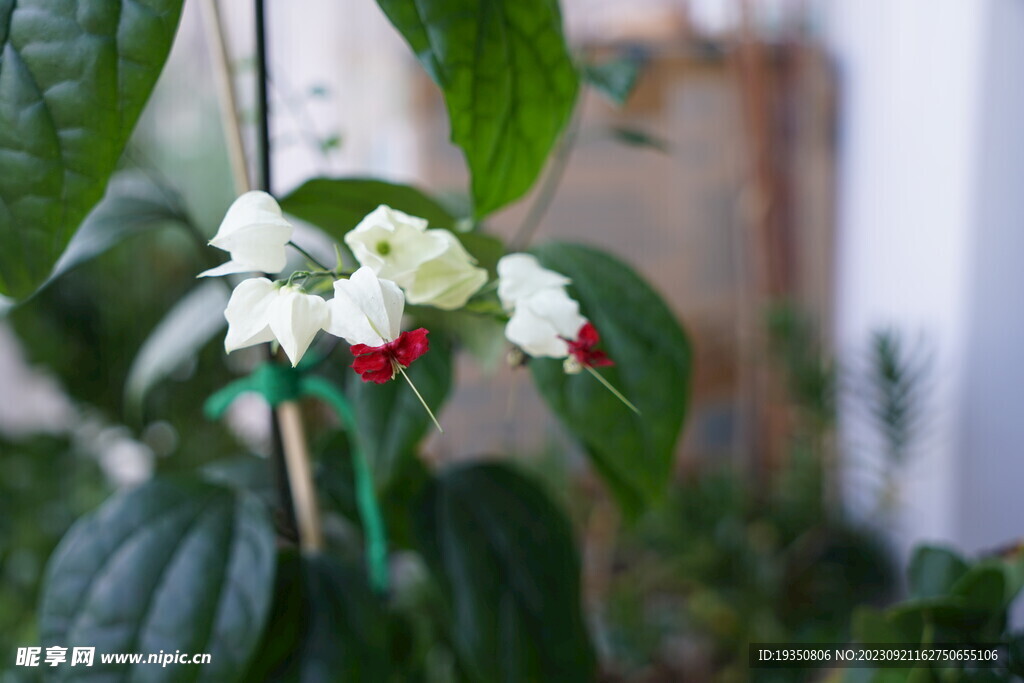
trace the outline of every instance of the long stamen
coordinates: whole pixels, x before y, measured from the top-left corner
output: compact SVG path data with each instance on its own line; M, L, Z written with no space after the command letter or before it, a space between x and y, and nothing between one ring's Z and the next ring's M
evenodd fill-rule
M588 372L592 375L602 384L615 396L631 410L638 415L642 415L641 411L599 373L590 365L584 365Z
M397 369L405 379L414 393L440 433L444 433L443 429L432 411L401 365L396 362L394 362Z

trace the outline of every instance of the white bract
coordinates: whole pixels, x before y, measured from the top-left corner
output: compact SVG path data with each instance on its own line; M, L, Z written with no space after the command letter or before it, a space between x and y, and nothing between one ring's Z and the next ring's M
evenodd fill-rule
M475 261L452 232L441 229L427 229L427 221L381 205L367 216L344 238L360 265L371 268L378 277L393 281L402 288L409 303L429 305L448 310L460 308L487 280L486 270L475 266Z
M199 276L220 276L234 273L255 272L278 273L286 266L285 246L291 238L294 228L283 216L278 203L267 192L251 191L239 196L230 207L216 235L210 241L210 245L229 252L232 259L218 267L203 272Z
M276 284L265 278L250 278L240 283L233 291L224 313L229 325L225 343L226 352L277 339L293 366L297 365L319 330L327 326L329 319L327 303L319 296L307 294L298 286Z
M569 350L565 339L575 339L586 320L579 312L579 304L569 296L564 287L571 281L559 273L543 268L533 256L526 254L512 254L502 258L496 265L499 277L498 292L503 307L512 313L504 331L508 340L531 356L561 358L568 356Z
M335 296L329 303L329 321L326 328L329 333L343 338L352 345L359 344L376 347L396 339L400 333L400 326L405 303L403 293L393 281L379 278L369 266L362 266L349 279L334 281Z

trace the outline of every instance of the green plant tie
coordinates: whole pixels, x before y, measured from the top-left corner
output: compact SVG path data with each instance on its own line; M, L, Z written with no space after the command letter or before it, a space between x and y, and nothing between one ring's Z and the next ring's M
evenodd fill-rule
M271 406L309 396L323 400L335 411L348 435L353 460L356 500L365 535L365 548L367 568L373 588L380 594L386 594L389 586L386 530L371 470L360 441L356 417L351 405L341 390L324 378L305 374L305 362L298 368L272 363L265 363L256 368L250 375L235 381L210 396L204 404L204 412L209 420L219 419L235 399L243 393L254 392L261 394Z

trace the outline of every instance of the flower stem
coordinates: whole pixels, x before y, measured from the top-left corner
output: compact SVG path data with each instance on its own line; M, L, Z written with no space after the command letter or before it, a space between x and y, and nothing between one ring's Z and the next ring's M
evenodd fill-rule
M591 366L588 365L584 366L591 375L592 375L626 406L631 410L638 415L642 415L641 411L631 402L605 378Z
M310 262L322 270L333 274L333 271L322 263L308 252L293 241L289 241L288 244L306 258Z
M407 382L426 411L440 433L445 433L434 414L414 384L407 374L402 366L395 363L398 370Z

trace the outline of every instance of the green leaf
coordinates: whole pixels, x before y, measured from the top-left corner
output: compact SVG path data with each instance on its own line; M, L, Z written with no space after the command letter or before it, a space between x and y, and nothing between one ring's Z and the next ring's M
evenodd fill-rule
M43 282L83 218L98 201L169 53L178 22L183 0L148 0L96 2L74 2L70 0L0 0L0 273L0 293L20 298L30 294Z
M628 99L634 88L642 67L642 61L632 56L621 56L599 63L595 63L584 65L583 74L586 81L614 104L621 107Z
M414 524L421 552L446 594L452 611L448 620L454 645L471 681L594 681L594 657L585 627L580 600L580 566L569 521L540 487L518 471L496 462L448 467L428 488L419 505Z
M178 301L145 341L132 363L125 385L126 409L135 418L142 416L145 397L151 389L183 363L197 354L226 324L224 312L230 294L222 281L206 280Z
M533 184L573 110L579 80L562 33L562 18L557 0L377 0L387 16L405 38L426 70L443 91L450 119L452 141L463 150L470 168L476 217L487 215L525 194Z
M927 598L947 596L957 580L967 572L969 566L958 554L948 549L934 546L921 546L915 550L908 569L908 580L911 598Z
M176 196L135 175L127 174L117 176L111 181L106 195L80 226L61 255L43 286L128 239L137 235L175 223L188 224L190 220L184 208Z
M333 683L337 681L388 681L392 666L389 649L390 630L387 612L372 592L364 576L358 571L327 555L297 556L283 556L274 609L259 657L247 674L246 680L271 681L294 683Z
M616 366L597 370L641 410L641 416L632 412L587 372L567 376L559 360L533 359L530 364L537 386L552 410L586 448L597 470L602 474L628 515L635 515L661 495L670 480L676 445L688 406L692 358L689 340L663 299L629 267L607 253L579 245L556 243L532 249L544 266L567 276L574 282L569 291L580 303L583 314L593 322L602 337L601 348L605 348Z
M667 154L671 152L671 143L664 139L642 130L623 126L613 126L608 130L613 139L630 146L649 148Z
M48 645L96 647L97 653L166 652L210 653L212 662L201 666L179 666L179 676L186 671L191 680L222 683L240 679L255 648L270 608L275 569L275 537L265 506L250 494L190 480L155 480L129 492L113 497L95 512L79 520L62 541L48 565L40 616L41 643ZM64 677L127 681L167 680L168 670L154 665L101 664L97 655L95 667L62 667L57 673Z
M409 214L427 219L432 227L453 229L456 219L442 205L415 187L367 178L316 178L307 181L279 201L282 209L291 215L320 227L336 239L340 239L364 217L382 204Z
M399 375L389 383L381 385L361 382L357 377L351 380L348 392L354 405L357 421L360 426L359 438L379 488L386 488L400 468L402 458L415 456L417 444L434 425L407 382ZM442 336L434 333L429 336L430 350L410 366L406 372L434 413L438 416L451 387L453 367L451 344Z

